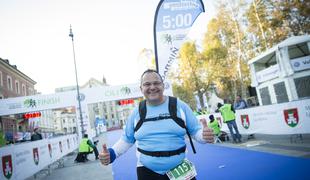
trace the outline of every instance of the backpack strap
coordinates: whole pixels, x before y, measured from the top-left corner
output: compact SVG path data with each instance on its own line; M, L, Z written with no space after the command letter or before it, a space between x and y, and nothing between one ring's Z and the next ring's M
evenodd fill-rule
M177 114L177 98L169 96L169 105L168 103L169 112L170 116L162 116L151 118L146 119L145 120L147 111L146 104L146 100L141 101L139 104L139 111L140 119L136 125L134 129L134 133L135 132L141 127L144 122L151 121L161 120L166 119L170 119L170 118L178 125L186 130L186 133L189 138L190 143L194 154L196 153L196 151L189 132L185 124L184 120L178 117ZM166 156L167 152L163 152L163 154L156 152L157 153L149 152L155 156ZM181 150L175 150L175 152L173 151L169 153L171 154L168 153L170 156L173 155L181 153L179 151ZM141 152L148 155L149 153L143 150L137 149Z
M178 125L186 130L186 133L189 138L192 149L194 154L196 153L196 151L193 143L192 140L191 136L185 124L184 120L178 117L177 116L177 98L169 96L169 112L171 116L171 117Z
M135 128L134 127L134 132L136 132L142 125L145 120L147 110L146 105L146 100L144 100L140 102L139 105L139 111L140 119L137 124Z

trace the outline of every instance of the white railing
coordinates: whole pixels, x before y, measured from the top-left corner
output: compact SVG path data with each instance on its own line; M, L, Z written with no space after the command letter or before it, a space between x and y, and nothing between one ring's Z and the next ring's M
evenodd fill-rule
M21 144L10 145L0 148L0 155L1 159L0 168L0 179L9 179L16 180L25 179L31 176L53 163L60 159L64 156L73 151L77 148L79 143L77 135L67 135L49 139L45 139L37 141L21 143Z
M306 100L301 100L278 104L254 107L246 109L238 110L236 112L236 122L238 126L240 133L245 134L253 134L257 133L266 134L301 134L310 133L310 99L304 99ZM218 119L219 123L222 127L221 126L221 130L229 132L227 125L223 123L223 119L220 113L215 113L214 115L216 119ZM200 119L204 118L208 121L209 115L201 115L197 117Z

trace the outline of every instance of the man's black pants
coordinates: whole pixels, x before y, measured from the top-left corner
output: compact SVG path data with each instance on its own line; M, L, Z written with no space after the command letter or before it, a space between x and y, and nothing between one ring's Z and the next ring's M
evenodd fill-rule
M166 174L164 175L159 174L143 166L141 167L137 167L137 174L138 180L169 180L168 176ZM193 179L192 177L192 180L196 180L195 176Z

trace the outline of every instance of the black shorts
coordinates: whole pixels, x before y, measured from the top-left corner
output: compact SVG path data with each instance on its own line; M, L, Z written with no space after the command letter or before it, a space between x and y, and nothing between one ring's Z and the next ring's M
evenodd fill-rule
M143 166L141 167L137 167L137 176L138 180L169 180L168 176L165 174L166 175L159 174ZM195 176L193 179L192 177L192 180L196 180Z

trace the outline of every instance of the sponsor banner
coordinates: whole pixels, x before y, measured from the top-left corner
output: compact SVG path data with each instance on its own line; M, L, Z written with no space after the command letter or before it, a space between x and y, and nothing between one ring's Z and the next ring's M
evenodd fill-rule
M310 69L310 54L309 56L305 56L303 57L290 60L291 65L294 71L301 71L306 69Z
M204 6L202 0L161 0L158 5L155 16L154 27L155 56L157 70L164 80L165 80L171 67L178 56L180 48L186 39L186 37L192 25L196 19L204 10Z
M82 89L81 92L86 95L85 96L85 102L87 102L87 104L94 103L101 101L109 101L121 99L128 99L138 97L142 97L143 95L140 90L140 84L127 84L129 85L111 86L102 87L94 88Z
M71 91L70 92L56 93L57 94L45 95L25 96L21 97L11 98L0 100L0 116L21 113L37 111L48 109L72 106L76 106L77 102L75 98L77 92Z
M0 179L25 179L31 176L67 154L75 150L78 146L77 139L77 135L70 135L66 136L63 136L51 139L45 139L37 141L21 143L21 144L7 146L0 149L1 167Z
M265 106L261 106L245 109L240 110L236 110L236 122L238 126L240 133L245 134L256 134L254 133L269 134L279 135L282 134L299 134L310 133L310 99L302 100L279 104ZM220 113L215 113L214 116L219 122L220 125L223 121ZM229 132L227 125L226 126L224 122L221 127L221 131ZM205 118L207 120L209 115L201 115L196 117L199 119Z
M76 91L71 91L67 92L59 93L49 95L45 95L27 96L14 98L2 99L0 101L0 116L4 115L8 115L28 112L41 111L39 110L53 109L65 107L69 107L73 106L78 107ZM81 104L85 105L98 102L132 98L143 97L143 95L140 90L140 83L134 84L116 86L95 87L91 88L81 89L80 96ZM172 92L172 86L169 84L165 84L165 92Z
M260 71L256 73L256 76L257 80L259 83L264 82L271 79L277 78L279 75L279 67L278 65L274 65L266 69Z

